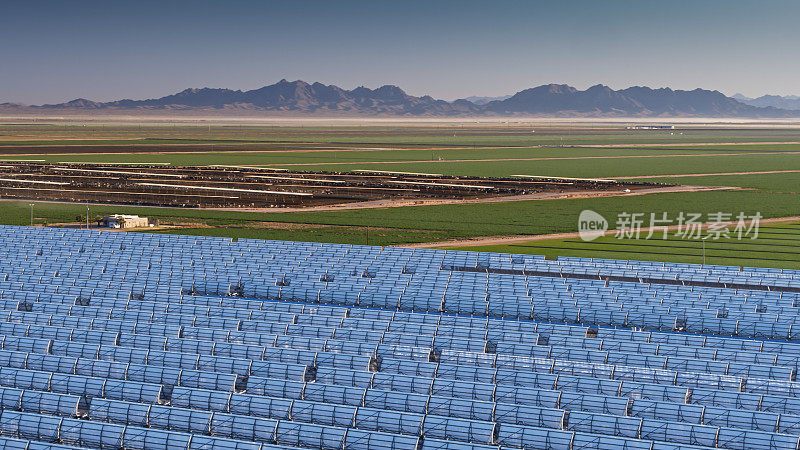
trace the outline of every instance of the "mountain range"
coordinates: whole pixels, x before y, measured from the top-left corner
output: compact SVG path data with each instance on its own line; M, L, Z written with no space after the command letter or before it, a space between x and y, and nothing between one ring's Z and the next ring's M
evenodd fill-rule
M499 101L507 99L511 97L511 95L505 95L503 96L490 97L488 96L470 96L463 99L466 100L477 105L484 105L492 101Z
M731 97L741 102L752 106L763 107L771 107L788 110L800 111L800 96L788 95L790 96L766 95L755 98L746 97L741 94L736 94Z
M697 89L689 91L665 88L655 89L639 86L618 90L599 84L582 91L566 84L550 84L527 89L510 96L498 97L473 97L450 102L426 96L411 96L397 86L387 85L374 89L363 87L347 90L334 85L284 80L274 84L248 91L214 88L188 89L165 97L142 100L127 99L108 102L97 102L81 98L64 103L34 106L6 103L0 105L0 111L33 112L91 112L96 113L160 111L196 111L205 113L272 114L292 115L399 116L544 116L567 117L751 117L755 118L800 117L800 111L793 111L786 107L749 104L716 91Z

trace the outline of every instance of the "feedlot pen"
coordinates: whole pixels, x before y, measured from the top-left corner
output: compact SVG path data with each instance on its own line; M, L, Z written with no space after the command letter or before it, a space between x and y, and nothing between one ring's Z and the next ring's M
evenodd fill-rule
M0 167L0 197L10 199L125 204L155 206L215 208L252 208L321 206L381 200L482 199L540 193L571 193L584 194L625 189L635 190L660 186L652 183L591 179L464 177L417 173L368 171L342 172L308 172L249 167L133 165L71 163L1 162Z

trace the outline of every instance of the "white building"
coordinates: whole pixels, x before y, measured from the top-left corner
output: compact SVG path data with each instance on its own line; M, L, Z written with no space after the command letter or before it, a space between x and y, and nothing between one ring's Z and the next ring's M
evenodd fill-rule
M145 217L140 217L137 215L128 215L115 214L115 215L104 216L98 226L110 228L126 228L149 227L149 220Z

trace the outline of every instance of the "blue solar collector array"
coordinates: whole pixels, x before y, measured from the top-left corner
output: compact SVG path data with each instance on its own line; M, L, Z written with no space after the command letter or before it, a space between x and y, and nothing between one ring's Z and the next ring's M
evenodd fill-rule
M288 242L21 227L0 227L0 439L6 448L193 448L214 449L332 448L460 449L465 448L800 449L800 384L795 380L800 366L800 271L574 258L547 260L538 256Z

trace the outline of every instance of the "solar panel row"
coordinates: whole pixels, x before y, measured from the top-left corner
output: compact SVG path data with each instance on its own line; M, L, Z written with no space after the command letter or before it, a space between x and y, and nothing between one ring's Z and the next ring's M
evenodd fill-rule
M797 381L800 324L796 325L800 273L795 271L580 259L547 260L530 256L210 238L0 226L0 433L7 448L36 448L43 443L90 448L614 448L676 449L681 448L777 449L800 447L800 385Z

